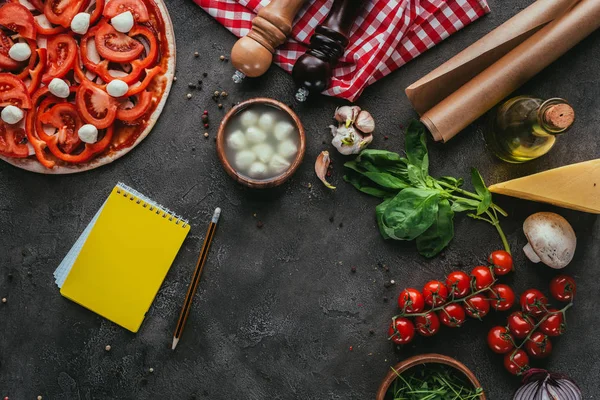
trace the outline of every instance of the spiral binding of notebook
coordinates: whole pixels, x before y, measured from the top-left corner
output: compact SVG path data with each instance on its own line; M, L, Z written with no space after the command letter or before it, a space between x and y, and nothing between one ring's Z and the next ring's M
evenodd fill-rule
M119 181L115 187L116 193L128 198L132 201L151 212L155 213L156 215L174 222L184 228L188 227L189 221L183 218L172 211L134 189ZM55 283L61 289L72 268L76 260L106 204L105 201L62 261L54 272Z

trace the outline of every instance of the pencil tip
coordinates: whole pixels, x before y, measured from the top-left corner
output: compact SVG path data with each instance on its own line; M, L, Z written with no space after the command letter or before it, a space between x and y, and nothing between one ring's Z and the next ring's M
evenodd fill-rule
M179 341L179 339L175 337L173 339L172 346L172 350L176 350L175 349Z

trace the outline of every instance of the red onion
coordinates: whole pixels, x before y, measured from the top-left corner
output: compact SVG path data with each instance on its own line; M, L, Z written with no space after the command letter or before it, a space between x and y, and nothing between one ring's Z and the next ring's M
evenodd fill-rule
M513 400L582 400L582 395L580 389L571 379L564 375L560 374L550 373L542 369L534 369L529 370L524 374L523 385L517 391L514 396Z

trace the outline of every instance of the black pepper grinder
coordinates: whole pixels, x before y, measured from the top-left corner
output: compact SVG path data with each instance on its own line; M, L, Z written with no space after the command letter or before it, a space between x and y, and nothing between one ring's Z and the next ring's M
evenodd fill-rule
M315 29L315 33L310 38L309 50L298 59L293 67L292 74L294 80L299 89L294 97L301 102L305 101L310 93L320 93L329 87L332 70L343 54L349 41L350 31L356 18L367 0L334 0L332 7L324 22Z

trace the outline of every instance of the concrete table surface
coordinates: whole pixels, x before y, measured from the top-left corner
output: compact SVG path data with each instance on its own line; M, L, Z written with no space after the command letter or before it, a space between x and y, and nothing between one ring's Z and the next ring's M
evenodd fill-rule
M230 78L234 68L218 56L227 55L236 39L190 0L168 0L177 40L177 81L155 130L134 151L111 165L73 176L43 176L19 170L5 163L0 163L0 296L9 300L0 306L0 398L33 400L40 394L45 399L371 399L389 367L407 356L434 351L457 358L476 373L491 400L509 400L520 381L504 371L501 357L488 350L485 337L490 327L505 323L506 313L492 315L481 322L472 319L460 329L445 329L433 339L418 339L400 351L385 339L389 319L397 312L396 296L404 287L420 287L430 279L440 279L456 268L469 270L502 245L493 227L462 215L456 216L455 239L443 254L429 261L419 256L413 243L386 242L380 237L373 214L377 199L361 194L342 181L344 158L334 153L334 171L331 181L339 188L332 192L318 182L312 167L320 150L331 149L328 126L336 107L346 102L324 97L294 107L305 126L308 138L305 161L292 179L279 189L257 192L242 188L226 175L216 156L214 138L220 118L233 102L264 95L294 105L291 77L275 66L263 77L235 87ZM117 182L124 182L190 219L192 228L138 334L132 334L60 296L51 274ZM482 137L485 121L478 121L446 145L430 145L431 174L468 177L470 167L477 167L488 184L599 156L600 35L598 31L518 91L546 98L561 96L572 102L578 116L574 128L560 140L549 155L524 165L510 165L496 160L486 149ZM521 226L526 216L538 211L558 211L574 225L579 241L574 261L565 271L578 279L578 299L568 314L568 332L555 342L551 358L534 364L571 375L581 386L586 400L600 396L600 313L599 222L595 216L496 195L496 201L511 214L501 221L515 255L517 272L506 279L519 293L534 286L546 292L554 270L527 262L521 250L526 241ZM415 115L403 92L405 87L528 5L530 0L488 0L493 12L366 90L357 103L372 113L378 126L372 147L400 151L405 147L402 129ZM223 214L184 335L176 351L170 351L173 330L209 219L217 205L223 208ZM213 90L226 90L229 94L221 111L211 97ZM210 110L210 139L204 139L200 113ZM203 88L187 100L188 83L203 79ZM392 288L383 286L392 279L397 283ZM106 250L118 252L119 242Z

